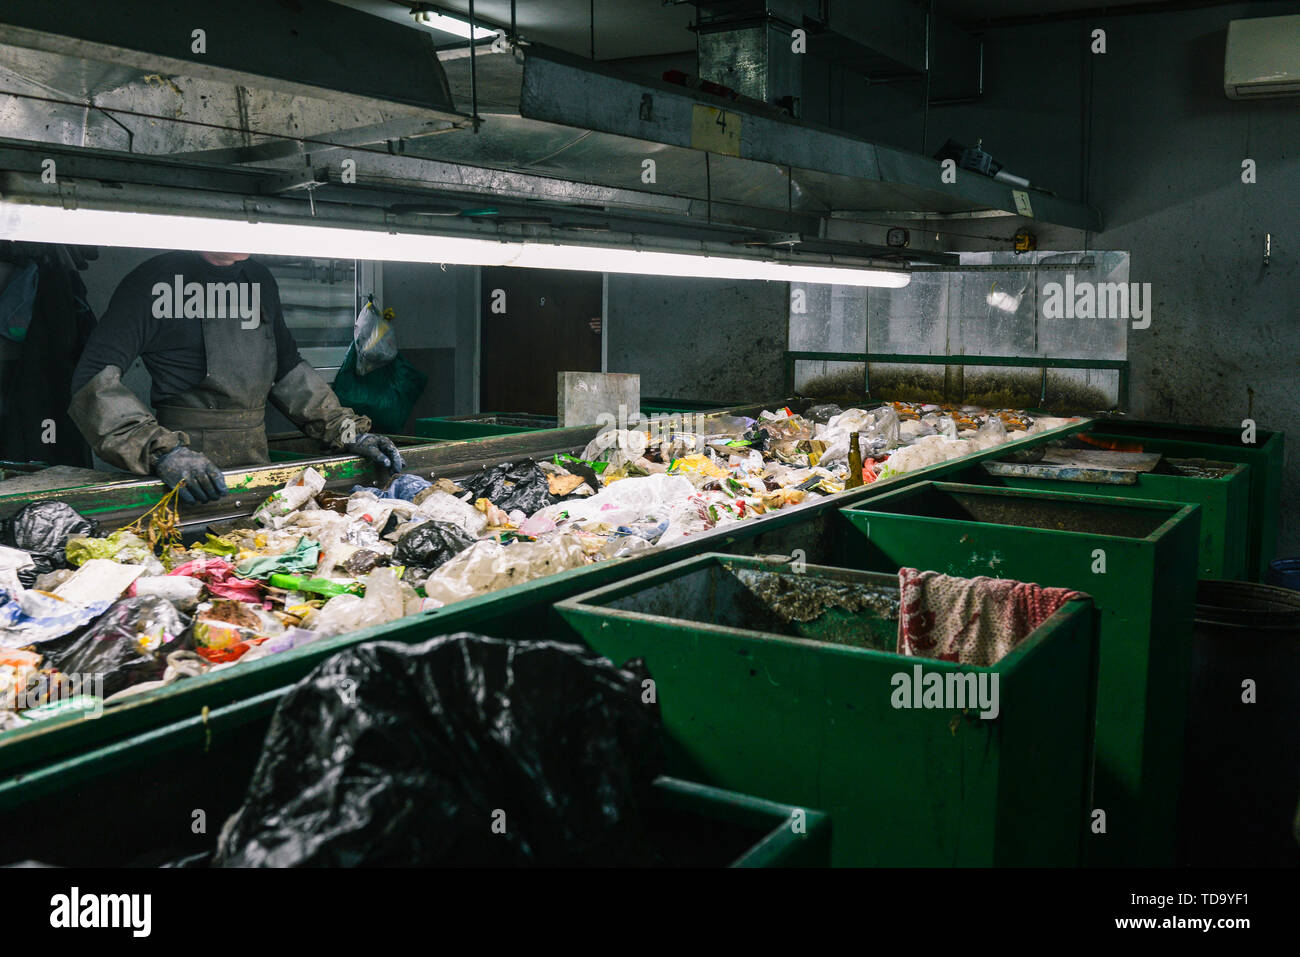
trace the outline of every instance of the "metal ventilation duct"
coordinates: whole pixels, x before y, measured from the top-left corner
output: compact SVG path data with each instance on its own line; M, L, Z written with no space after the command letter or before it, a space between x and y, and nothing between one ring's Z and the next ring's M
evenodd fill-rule
M617 228L730 229L733 234L798 234L810 249L831 219L846 212L958 213L1016 209L1010 187L973 174L942 186L935 160L747 108L678 86L632 78L553 50L526 45L473 58L482 128L476 133L455 105L469 103L470 57L434 59L425 33L322 0L267 3L257 0L136 2L140 17L106 18L98 0L7 0L0 10L0 137L5 168L28 171L46 143L86 150L83 176L112 165L116 182L183 184L182 168L195 184L247 185L303 200L309 195L343 203L430 204L449 196L468 203L570 210L589 227L602 214L618 217ZM1046 221L1095 230L1100 224L1095 210L1030 189L1035 216ZM358 186L337 184L338 160L356 158ZM206 53L190 50L195 29L205 29ZM136 160L143 156L172 158L166 169ZM910 260L943 258L908 250ZM74 157L61 153L61 172Z

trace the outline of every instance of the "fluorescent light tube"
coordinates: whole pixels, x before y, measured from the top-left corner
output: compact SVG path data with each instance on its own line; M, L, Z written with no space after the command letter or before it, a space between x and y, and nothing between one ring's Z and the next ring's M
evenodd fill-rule
M267 222L22 204L0 200L0 240L299 256L387 261L564 269L593 272L901 288L910 282L906 271L773 261L733 256L442 235L392 232L332 226Z
M433 11L413 11L412 15L416 21L433 29L467 39L471 37L471 28L468 21ZM473 29L473 39L477 40L495 37L498 31L481 27L476 24Z

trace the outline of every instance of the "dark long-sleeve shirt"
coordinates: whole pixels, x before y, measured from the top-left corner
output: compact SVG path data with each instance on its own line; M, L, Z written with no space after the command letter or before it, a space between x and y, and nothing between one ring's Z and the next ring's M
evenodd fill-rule
M74 395L106 366L113 365L125 372L139 356L152 378L151 401L153 406L200 383L208 374L201 318L159 318L155 316L155 287L159 282L172 286L179 274L185 283L260 283L261 321L272 322L277 352L277 381L303 361L295 342L284 321L276 281L266 266L250 258L228 267L213 266L195 252L163 253L144 262L122 280L89 339L74 372L71 391Z

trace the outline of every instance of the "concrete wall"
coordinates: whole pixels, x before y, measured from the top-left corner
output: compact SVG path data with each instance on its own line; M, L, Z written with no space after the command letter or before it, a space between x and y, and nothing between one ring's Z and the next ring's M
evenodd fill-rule
M1226 26L1231 19L1300 13L1300 2L1244 4L1161 14L1111 17L992 30L986 34L986 96L978 103L931 109L926 147L931 154L948 136L970 145L977 140L1011 171L1071 198L1085 198L1101 210L1105 231L1088 237L1077 231L1037 227L1043 247L1130 250L1133 282L1152 282L1154 302L1152 327L1128 332L1128 355L1133 364L1133 411L1140 417L1213 425L1237 425L1251 413L1262 428L1292 430L1291 445L1300 442L1300 390L1296 390L1300 295L1300 101L1294 98L1244 102L1227 100L1221 90ZM877 87L852 119L853 132L914 150L921 147L921 110L914 90ZM1300 477L1289 454L1279 553L1300 555ZM988 220L939 226L952 232L1011 234L1020 220ZM1107 32L1107 53L1088 53L1090 32L1099 26ZM990 248L987 240L944 237L949 248ZM1258 183L1241 183L1242 160L1258 163ZM1273 233L1272 266L1261 266L1265 232Z
M677 279L624 275L609 275L606 322L608 371L641 374L641 396L724 401L761 401L782 396L782 353L786 346L789 295L788 284L779 282L739 282L702 279Z

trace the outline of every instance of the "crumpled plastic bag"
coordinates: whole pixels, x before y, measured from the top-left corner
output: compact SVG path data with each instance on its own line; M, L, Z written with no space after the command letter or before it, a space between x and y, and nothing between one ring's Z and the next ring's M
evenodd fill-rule
M253 557L241 563L234 571L239 578L264 580L277 573L296 574L315 571L320 557L320 545L303 536L289 552L278 555Z
M424 517L457 525L470 535L476 538L483 535L489 523L484 513L478 510L471 504L443 491L435 490L424 498L417 508L417 517Z
M357 373L363 376L390 363L397 357L398 351L395 333L390 322L394 314L390 308L381 314L372 297L368 299L354 321L354 342Z
M396 571L390 568L378 568L369 573L365 580L365 597L349 594L341 594L329 599L318 611L307 619L306 624L319 636L331 636L351 632L378 625L403 617L405 613L405 600Z
M25 551L32 557L32 567L16 570L20 581L26 587L30 588L38 575L68 566L64 550L70 538L81 536L93 536L97 529L97 523L81 515L65 503L57 501L29 503L8 519L0 520L0 543Z
M566 501L547 508L540 518L535 514L530 521L602 522L615 526L624 526L646 520L659 521L668 518L670 505L688 499L695 491L695 487L687 476L658 474L649 476L628 478L607 487L595 495L582 499Z
M294 513L308 505L312 508L319 508L312 499L324 489L325 480L314 468L307 467L299 476L289 482L281 489L271 494L254 512L253 518L265 526L278 529L288 523Z
M223 663L237 660L262 641L285 630L284 625L272 615L255 605L234 599L216 599L198 605L192 629L195 651L211 663Z
M129 594L133 596L152 596L168 600L182 612L193 613L205 589L205 585L200 579L183 575L140 576L132 585Z
M163 687L183 678L199 676L214 667L194 651L186 648L167 653L166 666L161 678L130 685L105 699L104 704L111 704L126 697L132 696Z
M42 648L48 662L66 674L93 674L104 678L102 697L107 697L139 682L157 680L162 677L167 665L167 654L188 647L186 633L190 621L165 599L155 596L138 596L117 600L90 628L68 640L52 642Z
M0 647L12 648L44 643L68 634L82 627L104 612L111 604L106 601L83 604L77 604L31 590L25 590L16 594L0 589Z
M839 405L832 403L813 405L804 411L803 416L807 421L820 425L826 424L833 418L843 413L843 409Z
M473 499L486 498L506 513L517 509L529 514L554 503L558 499L551 495L546 474L534 460L526 459L515 463L506 463L490 468L485 468L471 478L460 483L462 487L471 492Z
M864 458L871 457L898 446L900 441L900 421L897 413L892 407L883 406L872 410L850 409L830 419L826 425L818 429L817 438L826 443L826 448L818 461L819 465L828 467L836 464L847 463L851 433L859 432L859 447Z
M34 560L30 554L23 550L0 545L0 587L12 592L16 592L23 587L19 573L24 573L29 579L29 583L42 576L37 573Z
M365 492L374 495L378 498L389 498L413 502L418 495L425 490L432 487L434 483L417 475L409 473L400 473L395 475L385 490L370 486L353 486L352 493Z
M279 704L243 804L222 830L213 866L637 866L659 862L646 833L653 779L665 768L658 705L641 702L645 672L639 661L620 668L582 648L548 642L504 640L463 633L414 644L367 642L330 657L294 687Z
M69 539L65 547L66 561L75 568L92 559L106 559L125 564L143 565L150 569L150 573L163 574L163 568L146 541L132 531L121 529L103 538L87 537L80 536Z
M561 532L553 537L533 542L517 542L507 545L491 540L481 540L438 568L424 583L425 595L446 604L588 564L588 558L580 540L575 536Z
M432 569L437 568L474 544L478 540L464 531L460 526L440 521L428 521L407 532L398 541L393 558L394 562L401 565L412 565Z

